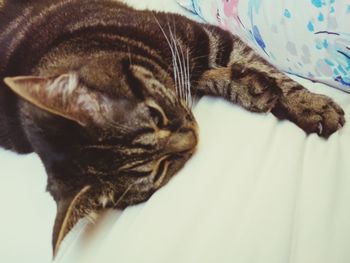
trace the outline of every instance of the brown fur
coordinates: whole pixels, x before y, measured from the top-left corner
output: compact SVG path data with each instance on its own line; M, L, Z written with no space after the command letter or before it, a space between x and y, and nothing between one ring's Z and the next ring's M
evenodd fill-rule
M195 151L198 138L197 126L190 109L192 96L212 95L223 97L255 112L272 112L281 118L288 118L307 132L317 132L326 138L344 124L344 113L330 98L311 93L266 62L238 38L216 27L196 23L178 15L134 10L116 1L110 0L58 0L54 1L38 0L5 0L0 10L0 80L5 79L0 84L0 146L21 153L36 152L44 163L48 176L48 189L57 203L58 209L53 238L53 245L56 252L63 238L79 219L108 207L123 207L146 200L181 168Z

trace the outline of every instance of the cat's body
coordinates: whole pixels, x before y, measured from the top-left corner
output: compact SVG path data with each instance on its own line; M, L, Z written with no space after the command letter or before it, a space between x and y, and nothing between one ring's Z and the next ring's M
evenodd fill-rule
M279 117L288 118L308 132L316 132L327 137L344 124L343 110L326 96L312 94L267 63L236 37L216 27L196 23L178 15L134 10L113 0L81 0L33 1L9 0L0 5L0 79L6 79L0 82L0 146L21 153L37 152L43 161L48 174L48 189L58 203L58 212L54 232L54 245L56 249L63 238L80 217L107 207L122 207L145 200L157 189L166 183L184 164L194 151L197 143L197 126L188 105L192 96L211 95L223 97L255 112L273 112Z

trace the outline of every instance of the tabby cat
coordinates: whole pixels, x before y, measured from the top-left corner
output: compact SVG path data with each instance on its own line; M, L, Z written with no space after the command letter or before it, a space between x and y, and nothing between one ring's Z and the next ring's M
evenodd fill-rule
M64 237L80 218L96 213L105 208L120 208L146 200L181 168L195 151L198 140L198 128L190 108L193 98L205 95L220 96L253 112L271 112L280 118L287 118L309 133L315 132L326 138L344 124L344 111L328 97L311 93L266 62L237 37L214 26L197 23L179 15L135 10L115 0L4 0L0 5L0 146L18 153L36 152L40 156L48 175L48 189L57 204L57 214L53 234L53 246L55 254Z

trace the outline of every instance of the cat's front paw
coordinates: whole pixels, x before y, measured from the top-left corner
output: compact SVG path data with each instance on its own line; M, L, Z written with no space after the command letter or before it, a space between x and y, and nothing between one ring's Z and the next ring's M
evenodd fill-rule
M330 98L326 96L318 94L315 94L303 89L288 96L282 96L273 111L276 116L282 118L286 118L292 121L308 133L316 133L323 137L327 137L342 127L345 122L344 113L343 109Z

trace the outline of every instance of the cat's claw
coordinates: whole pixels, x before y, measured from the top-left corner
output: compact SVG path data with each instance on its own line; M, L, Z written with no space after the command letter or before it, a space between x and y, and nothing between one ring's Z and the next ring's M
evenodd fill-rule
M323 130L323 126L321 122L319 123L318 124L318 134L321 135Z
M330 98L326 96L312 93L306 90L301 90L289 96L283 97L279 100L278 104L274 110L275 115L279 117L286 118L292 121L308 133L316 133L323 137L328 137L339 129L344 126L345 122L344 113L343 109Z

